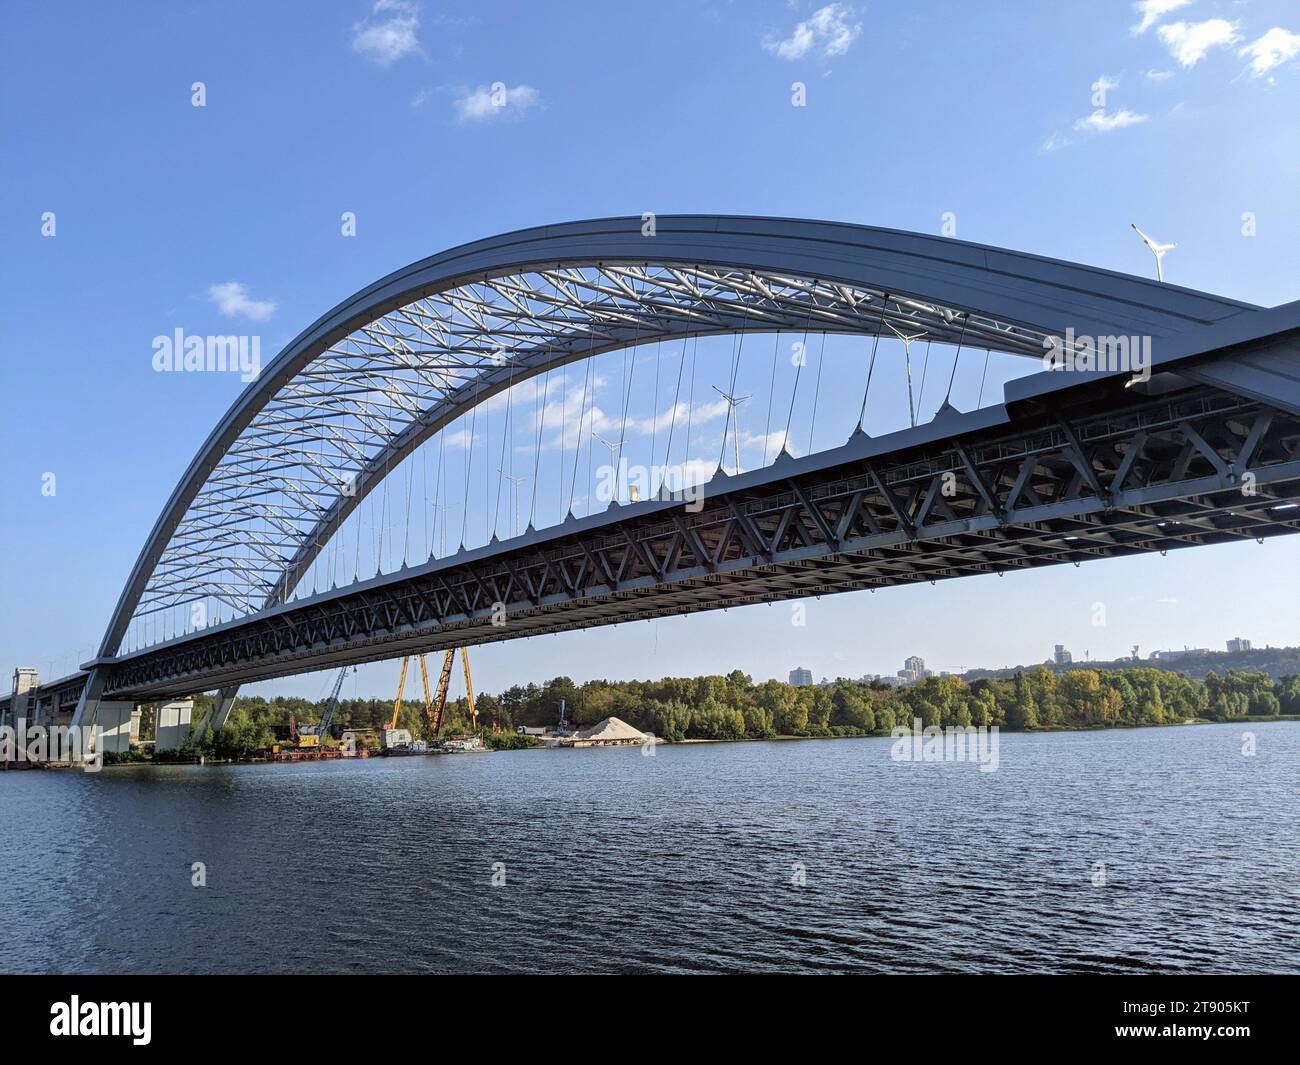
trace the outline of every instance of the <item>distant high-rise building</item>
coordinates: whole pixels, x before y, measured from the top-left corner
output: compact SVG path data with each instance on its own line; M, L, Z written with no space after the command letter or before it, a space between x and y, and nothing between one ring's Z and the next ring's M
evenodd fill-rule
M803 668L794 668L789 673L789 684L794 687L800 687L811 686L813 683L813 676L810 670Z
M1057 666L1072 664L1073 660L1072 654L1061 644L1057 644L1054 649L1053 660Z
M925 667L924 659L919 656L910 656L905 660L904 668L897 673L900 683L908 684L923 680L932 674Z
M1242 638L1228 639L1226 646L1229 653L1238 653L1251 650L1252 645L1250 640Z

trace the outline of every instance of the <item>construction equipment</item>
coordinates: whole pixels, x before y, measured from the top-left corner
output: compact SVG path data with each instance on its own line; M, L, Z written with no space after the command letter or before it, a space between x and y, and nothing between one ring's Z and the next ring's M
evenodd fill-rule
M318 747L322 745L329 734L329 730L334 713L337 708L343 683L349 668L344 666L339 672L325 706L320 725L312 727L314 732L304 733L299 728L296 741L298 747Z
M322 721L320 725L320 734L322 738L328 735L334 714L338 707L343 683L347 673L347 667L342 667L336 680L322 717ZM353 667L353 672L356 673L356 667Z
M431 703L428 696L427 677L425 689L426 693L425 724L426 735L433 739L440 735L443 725L448 692L457 648L453 648L445 651L436 697ZM467 706L471 719L473 732L477 732L477 714L467 648L460 648L467 692ZM425 667L421 656L422 669Z
M409 655L403 659L397 692L394 704L391 723L388 727L389 731L396 729L400 712L406 678L410 660Z
M422 715L426 740L433 740L440 736L443 725L451 675L457 648L452 648L445 652L437 689L436 697L431 695L426 654L417 655L421 674L424 700ZM473 732L477 732L477 713L467 648L460 648L467 692L467 705L471 719ZM388 727L389 733L397 728L411 656L407 656L403 660L391 721Z

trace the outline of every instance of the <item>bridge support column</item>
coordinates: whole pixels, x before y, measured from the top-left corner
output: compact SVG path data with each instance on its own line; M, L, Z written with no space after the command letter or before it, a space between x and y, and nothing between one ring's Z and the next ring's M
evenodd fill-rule
M213 705L212 710L195 731L196 742L201 742L210 731L219 731L225 724L231 712L238 690L238 685L221 689Z
M102 729L98 739L97 750L102 753L126 753L130 748L133 720L137 720L135 712L135 703L128 701L106 701L98 701L94 722Z
M93 725L96 721L97 710L104 687L104 678L100 671L92 669L87 678L69 724L74 728Z
M156 711L155 752L176 749L182 746L190 736L193 699L186 699L159 704Z

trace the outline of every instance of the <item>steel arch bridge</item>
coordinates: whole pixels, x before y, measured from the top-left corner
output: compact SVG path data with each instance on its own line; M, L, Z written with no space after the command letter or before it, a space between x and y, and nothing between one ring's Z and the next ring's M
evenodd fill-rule
M132 570L95 659L86 665L74 723L89 723L101 698L141 701L221 688L227 708L239 683L406 653L755 602L1284 533L1300 523L1300 303L1269 309L1113 272L955 240L846 224L725 216L604 219L524 230L454 248L387 276L338 305L302 332L264 369L210 435L167 501ZM664 339L807 331L868 337L907 335L1034 359L1069 336L1150 338L1156 373L1142 384L1114 368L1040 373L1009 384L1001 403L964 414L945 404L934 421L880 438L856 431L844 446L708 482L698 512L667 495L609 509L303 598L293 598L304 573L363 500L420 444L500 393L558 367ZM230 618L141 646L124 644L133 622L197 603L218 605Z

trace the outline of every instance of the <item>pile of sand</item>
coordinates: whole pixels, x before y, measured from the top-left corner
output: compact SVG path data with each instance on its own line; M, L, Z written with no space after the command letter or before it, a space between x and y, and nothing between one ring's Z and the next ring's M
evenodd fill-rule
M575 735L575 739L579 741L610 742L643 742L646 738L645 734L617 717L608 717L587 729L580 730Z

